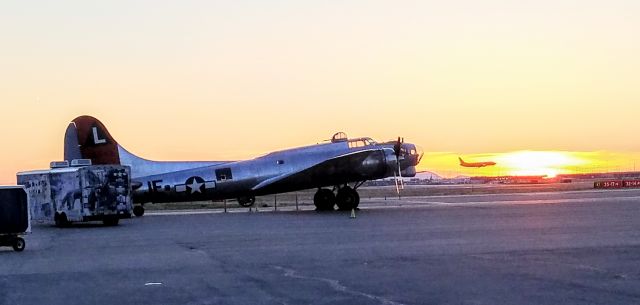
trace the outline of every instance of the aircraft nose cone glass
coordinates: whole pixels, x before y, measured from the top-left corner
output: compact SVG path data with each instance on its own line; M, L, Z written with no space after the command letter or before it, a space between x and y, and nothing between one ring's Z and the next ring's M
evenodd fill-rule
M403 159L408 166L415 166L419 164L423 155L423 149L415 144L408 143L404 143L400 152L399 158L402 163Z

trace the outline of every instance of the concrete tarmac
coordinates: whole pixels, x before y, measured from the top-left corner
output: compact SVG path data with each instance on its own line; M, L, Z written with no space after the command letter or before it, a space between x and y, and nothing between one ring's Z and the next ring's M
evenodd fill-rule
M615 191L413 198L383 202L379 200L365 201L356 219L349 219L349 212L247 212L167 215L161 213L124 221L117 227L104 227L98 224L82 224L62 229L39 225L27 239L27 249L20 254L3 247L0 251L0 304L403 304L640 304L640 191Z

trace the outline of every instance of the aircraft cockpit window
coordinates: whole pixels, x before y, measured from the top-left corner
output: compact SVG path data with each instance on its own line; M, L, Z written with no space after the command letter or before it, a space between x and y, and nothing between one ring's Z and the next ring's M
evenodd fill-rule
M284 160L278 160L275 162L279 165L281 165L285 163Z
M232 179L232 173L230 168L223 168L221 169L217 169L215 170L216 178L217 181L224 181Z
M357 148L366 146L366 142L363 140L352 140L350 141L349 142L349 148Z
M376 145L376 142L369 138L359 138L361 139L357 139L349 140L349 148L356 148L368 146Z

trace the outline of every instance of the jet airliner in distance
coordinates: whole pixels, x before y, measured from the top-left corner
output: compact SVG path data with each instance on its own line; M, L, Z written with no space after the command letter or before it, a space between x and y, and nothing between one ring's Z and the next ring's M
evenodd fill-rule
M272 152L263 156L248 160L232 161L153 161L141 158L131 153L118 144L99 120L90 116L81 116L74 119L68 126L65 134L64 153L65 160L90 159L93 164L117 164L130 166L134 202L141 203L134 208L134 214L141 217L144 213L143 203L177 202L236 199L240 205L248 207L253 205L257 196L311 189L317 189L314 198L314 204L318 210L334 210L335 204L340 209L349 210L357 207L360 201L357 189L367 181L391 177L413 177L424 153L416 145L404 142L403 138L379 144L370 138L349 138L342 132L336 133L331 140L324 143Z
M495 166L496 164L496 162L488 161L490 162L466 162L460 157L459 156L460 166L465 167L474 167L478 168L490 166Z

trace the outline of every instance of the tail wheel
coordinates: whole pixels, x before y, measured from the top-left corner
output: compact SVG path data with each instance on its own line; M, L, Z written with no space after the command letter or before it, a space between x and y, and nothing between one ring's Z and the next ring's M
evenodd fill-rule
M138 205L133 208L133 212L136 217L142 217L144 214L145 210L143 206L142 205Z
M339 210L349 210L357 208L359 204L360 198L358 192L349 186L345 186L339 190L336 199Z
M12 246L15 251L20 252L24 250L26 246L26 243L24 239L19 237L14 239L13 244Z
M237 198L237 200L240 206L245 207L250 207L254 205L255 201L255 197L253 196L245 196Z
M327 189L319 189L314 196L314 204L318 211L330 211L334 210L334 206L336 201L336 197L332 191Z

